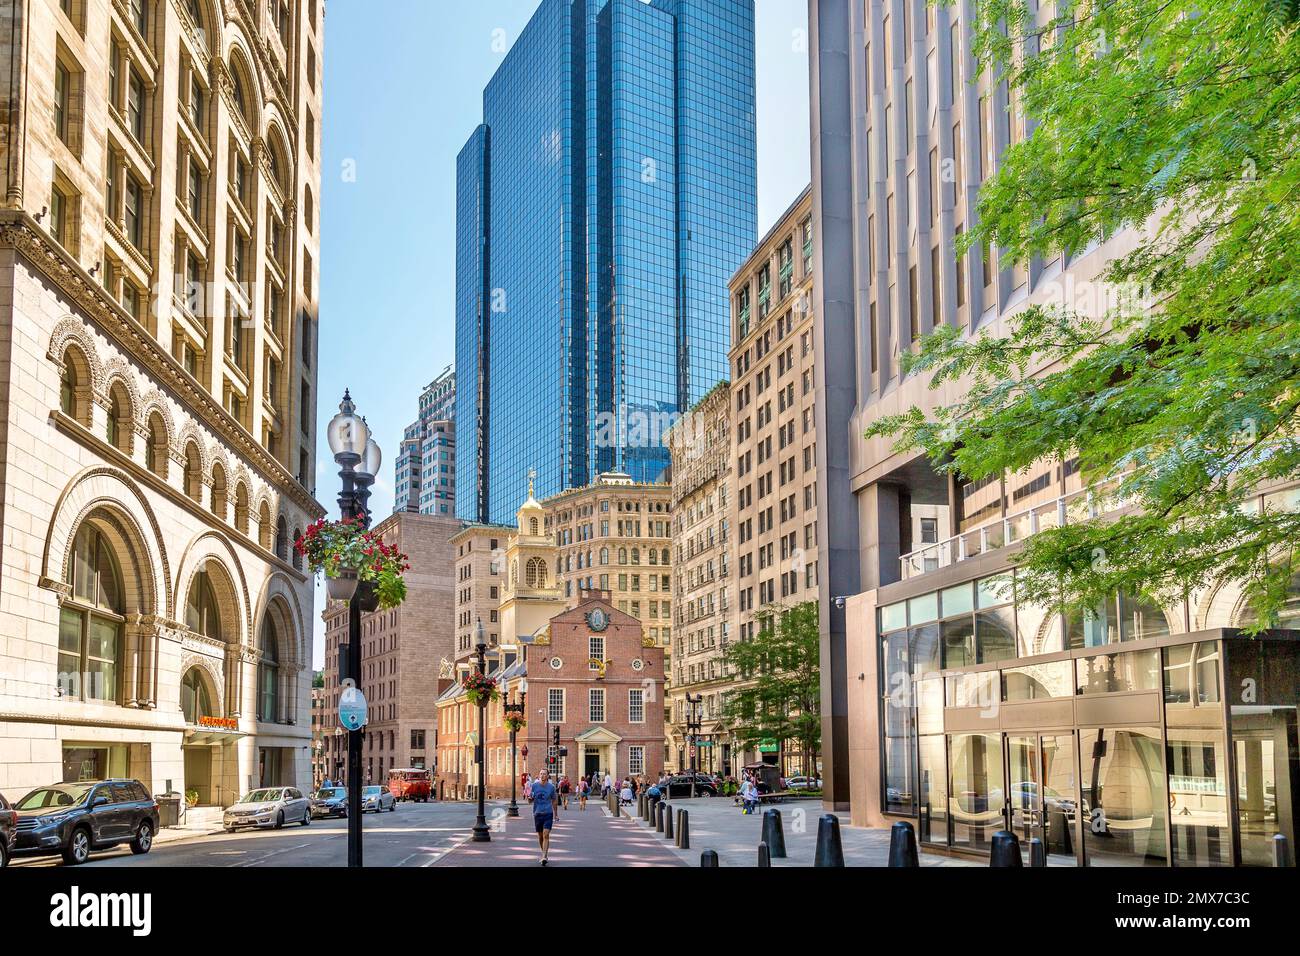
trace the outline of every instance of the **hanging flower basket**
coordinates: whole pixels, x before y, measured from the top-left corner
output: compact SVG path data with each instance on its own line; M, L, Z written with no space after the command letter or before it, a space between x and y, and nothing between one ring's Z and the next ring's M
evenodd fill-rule
M295 543L295 551L304 558L312 572L325 574L329 596L337 600L351 600L360 582L373 582L379 608L390 609L400 605L406 598L407 590L403 574L410 569L409 558L394 545L386 545L378 534L366 530L360 518L346 518L339 521L330 521L322 518L310 525Z
M477 707L487 703L496 702L499 698L496 679L474 672L466 676L462 681L462 685L471 704Z
M505 715L504 722L507 731L512 732L517 732L524 729L527 725L525 716L514 714Z

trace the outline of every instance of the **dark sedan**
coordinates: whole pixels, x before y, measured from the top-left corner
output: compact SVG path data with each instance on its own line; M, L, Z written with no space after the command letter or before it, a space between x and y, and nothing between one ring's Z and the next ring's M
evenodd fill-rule
M15 807L18 812L16 853L20 855L62 855L65 863L75 865L86 862L92 852L127 843L135 854L149 853L159 826L158 805L140 782L126 778L96 782L57 784L36 789L25 796Z
M348 804L346 788L341 787L320 788L315 794L311 803L311 815L317 818L346 817Z
M14 849L18 816L1 793L0 795L0 868L7 866Z
M667 785L667 799L673 799L689 798L692 796L691 779L690 775L678 775L670 778ZM707 775L696 773L695 778L694 797L715 797L718 792L716 781Z

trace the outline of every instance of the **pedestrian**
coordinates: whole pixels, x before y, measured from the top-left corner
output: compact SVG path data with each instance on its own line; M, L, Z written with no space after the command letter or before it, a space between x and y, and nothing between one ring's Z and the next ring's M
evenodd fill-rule
M621 804L626 806L632 804L635 796L631 786L631 781L625 778L620 795L620 800Z
M603 783L602 796L608 798L613 786L611 776L608 771L606 771L603 778Z
M544 767L532 787L533 795L533 810L535 827L538 837L541 854L540 863L543 867L548 865L549 847L552 829L555 821L559 798L558 790L554 784L550 782L548 772Z
M530 803L532 802L533 794L533 782L531 774L526 774L523 789L525 801Z
M585 812L590 786L588 779L584 777L580 779L578 786L579 808Z
M567 810L569 805L569 796L571 789L571 783L569 778L566 774L562 776L560 785L561 803L562 807Z

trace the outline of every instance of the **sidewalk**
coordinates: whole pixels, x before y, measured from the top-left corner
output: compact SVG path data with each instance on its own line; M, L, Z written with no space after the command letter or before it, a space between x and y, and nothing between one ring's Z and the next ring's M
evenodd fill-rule
M685 862L651 833L647 833L634 821L612 818L600 801L591 801L585 811L572 808L559 814L552 834L548 867L616 867L683 866ZM519 819L499 818L504 824L504 830L494 825L490 843L465 842L442 857L435 865L445 867L539 867L540 854L530 806L522 804Z
M757 848L762 836L763 811L745 816L729 797L673 800L669 805L689 809L691 850L679 850L635 816L636 806L627 807L622 811L634 818L629 822L688 865L698 867L703 850L716 850L721 867L756 867ZM770 860L773 867L811 867L815 856L818 822L825 811L818 799L790 801L775 807L781 811L787 858ZM889 829L873 829L848 826L846 814L840 816L841 842L846 865L852 867L883 867L887 865L890 837ZM921 853L920 866L979 866L978 862L932 854Z

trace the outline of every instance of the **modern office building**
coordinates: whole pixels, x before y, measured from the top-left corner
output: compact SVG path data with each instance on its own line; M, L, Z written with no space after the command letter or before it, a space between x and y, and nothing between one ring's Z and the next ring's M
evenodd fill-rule
M524 493L524 469L538 470L540 498L590 484L598 474L619 470L641 483L657 481L669 462L662 438L675 416L698 401L727 371L728 328L727 281L753 247L755 232L754 0L544 0L485 90L482 125L472 132L457 167L457 367L461 376L457 412L459 516L479 523L507 520Z
M419 401L419 418L405 429L394 469L394 512L401 511L448 516L456 515L455 500L456 467L455 444L456 373L449 367L422 391Z
M397 512L374 528L386 544L395 545L410 558L411 570L406 573L408 596L398 608L363 613L361 624L363 670L358 683L369 705L363 768L367 782L386 783L388 771L397 768L433 768L436 727L436 690L442 662L453 656L454 549L451 542L461 525L455 518ZM340 644L346 646L348 631L347 604L331 601L323 613L326 641L323 698L323 764L326 775L339 780L346 771L347 737L338 721Z
M323 4L315 2L231 3L24 0L5 4L0 42L4 135L0 139L0 521L4 545L0 552L0 790L13 795L50 783L116 776L138 777L153 792L192 790L209 818L258 783L310 787L312 580L290 549L295 534L323 512L312 496L314 469Z
M1003 263L995 247L955 258L954 238L975 223L977 189L995 170L1004 148L1027 134L1026 120L1004 88L973 71L967 6L935 6L903 0L812 0L813 188L818 455L826 769L829 803L850 809L855 825L912 819L923 845L952 852L987 853L992 833L1004 828L1045 841L1051 861L1068 865L1268 865L1273 834L1295 839L1300 648L1295 631L1279 630L1248 641L1235 629L1255 619L1239 585L1226 580L1163 606L1123 593L1086 613L1058 615L1018 600L1012 560L1026 539L1050 527L1098 518L1125 507L1106 485L1086 486L1074 460L1048 460L1021 473L978 482L936 471L923 455L896 452L891 441L862 438L878 416L951 403L953 385L935 392L926 377L902 375L899 356L939 324L1003 335L1017 309L1059 293L1061 285L1098 283L1109 260L1136 247L1140 236L1126 231L1081 251L1022 266ZM1256 508L1300 508L1300 488L1260 488ZM1281 626L1300 625L1299 580ZM943 519L930 529L931 541L916 537L917 515ZM1053 5L1041 3L1037 15L1045 22Z

